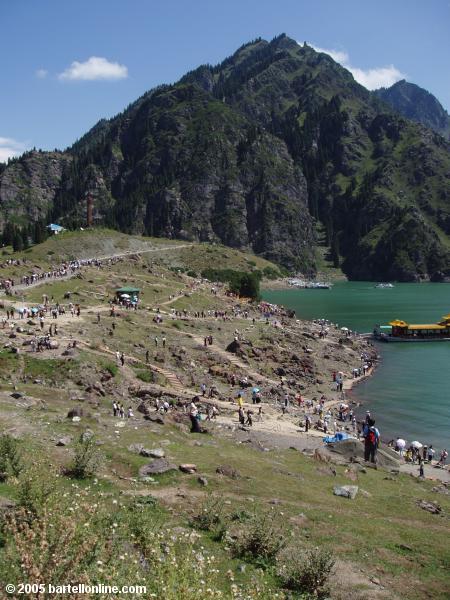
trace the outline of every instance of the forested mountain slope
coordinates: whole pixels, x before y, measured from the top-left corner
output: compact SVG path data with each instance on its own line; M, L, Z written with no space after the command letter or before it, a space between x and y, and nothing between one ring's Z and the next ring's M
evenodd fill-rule
M334 258L352 278L412 280L429 277L438 280L450 275L449 243L450 225L450 145L441 136L390 111L384 102L355 82L351 74L326 55L282 35L269 42L259 39L245 45L218 66L204 65L184 76L178 83L150 91L113 119L102 121L64 153L29 153L6 167L0 175L0 212L3 220L50 219L72 226L86 223L86 191L93 195L95 221L128 232L196 240L220 241L231 246L250 249L289 268L314 272L314 220L323 222Z
M381 88L375 91L376 95L392 107L395 111L408 118L424 125L434 130L443 136L448 140L450 137L450 116L433 94L415 84L402 80L397 82L389 88Z

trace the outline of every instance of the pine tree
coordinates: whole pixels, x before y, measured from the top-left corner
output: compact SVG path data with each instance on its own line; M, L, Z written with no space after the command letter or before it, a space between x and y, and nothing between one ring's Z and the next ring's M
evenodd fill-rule
M16 228L12 242L13 249L15 252L23 250L23 240L21 232L17 229Z

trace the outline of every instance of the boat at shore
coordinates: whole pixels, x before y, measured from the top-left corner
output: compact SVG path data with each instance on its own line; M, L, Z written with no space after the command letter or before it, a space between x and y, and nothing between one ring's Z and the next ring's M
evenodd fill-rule
M446 314L439 323L427 324L410 324L405 321L399 319L392 321L387 325L376 325L373 332L373 337L379 341L388 342L419 342L442 341L450 341L450 314Z
M394 288L394 285L391 283L379 283L373 287L380 289L390 289Z

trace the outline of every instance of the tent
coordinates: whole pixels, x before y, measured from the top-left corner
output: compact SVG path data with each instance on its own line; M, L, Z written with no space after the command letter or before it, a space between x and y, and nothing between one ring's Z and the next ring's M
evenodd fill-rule
M117 297L130 297L134 296L137 298L139 295L141 291L139 288L131 287L121 287L123 288L116 289L115 293ZM125 293L128 296L124 296Z
M350 435L344 432L338 432L333 436L327 436L322 439L326 443L333 443L340 442L345 440L350 439Z

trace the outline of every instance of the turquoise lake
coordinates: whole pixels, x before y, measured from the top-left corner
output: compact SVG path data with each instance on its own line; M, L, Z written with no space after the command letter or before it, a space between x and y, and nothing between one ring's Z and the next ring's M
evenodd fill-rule
M438 448L450 448L450 342L377 344L382 360L374 375L355 388L351 395L356 399L362 401L373 414L380 429L384 440L399 435L410 441L417 439L425 444L432 444ZM265 300L294 309L298 318L306 319L323 318L360 332L371 332L376 323L386 324L391 320L397 318L416 323L434 323L450 312L450 284L416 283L395 284L394 289L377 289L372 282L338 282L329 290L301 290L297 289L264 291L263 296Z

